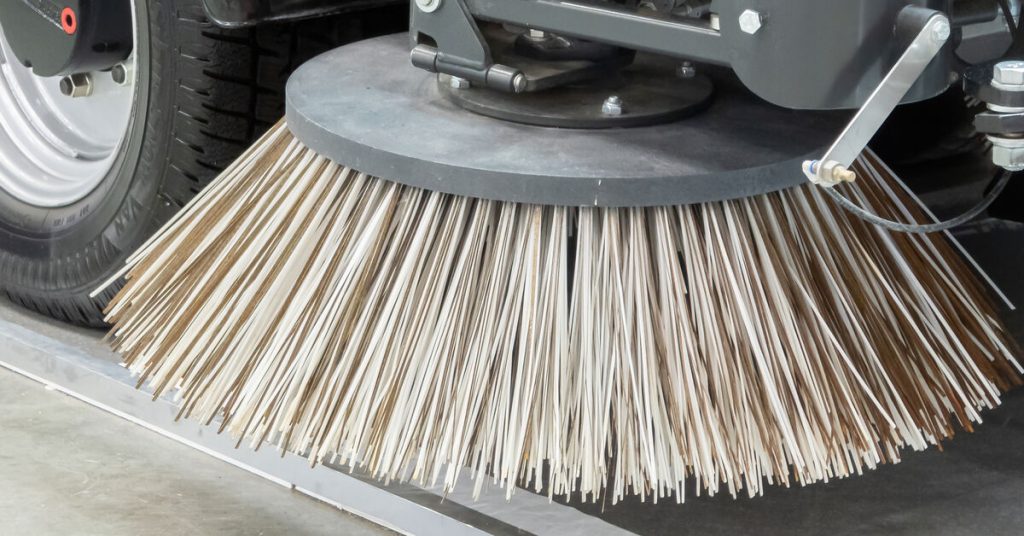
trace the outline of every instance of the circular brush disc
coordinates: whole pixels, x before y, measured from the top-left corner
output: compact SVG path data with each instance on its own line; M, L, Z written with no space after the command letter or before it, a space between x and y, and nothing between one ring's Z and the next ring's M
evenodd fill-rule
M798 112L775 107L750 94L729 76L715 77L716 96L709 109L692 117L665 125L597 130L568 129L525 125L481 116L460 108L440 93L435 76L410 65L408 34L398 34L355 43L323 54L299 68L288 82L286 103L288 128L306 145L326 157L368 174L442 193L494 200L569 206L664 206L743 198L791 187L806 181L799 166L808 157L820 155L842 127L846 113Z

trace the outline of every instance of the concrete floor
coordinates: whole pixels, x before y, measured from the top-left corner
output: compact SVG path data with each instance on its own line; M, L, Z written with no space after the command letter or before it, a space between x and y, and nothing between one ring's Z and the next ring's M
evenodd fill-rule
M9 371L0 368L0 536L93 535L277 535L374 535L391 533L375 525L242 470L65 395Z

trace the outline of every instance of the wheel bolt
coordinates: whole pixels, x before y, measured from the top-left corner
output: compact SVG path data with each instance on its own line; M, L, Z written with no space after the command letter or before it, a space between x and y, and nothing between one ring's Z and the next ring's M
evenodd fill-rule
M77 73L70 75L64 76L59 83L60 90L63 95L74 98L85 97L90 96L93 92L92 77L87 73Z
M126 86L130 84L132 69L130 65L126 62L122 62L112 67L110 73L112 80L117 84L121 86Z

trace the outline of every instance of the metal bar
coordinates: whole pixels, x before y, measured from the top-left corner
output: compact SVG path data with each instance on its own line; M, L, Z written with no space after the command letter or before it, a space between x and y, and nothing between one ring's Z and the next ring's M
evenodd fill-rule
M909 46L822 159L821 162L837 162L845 167L849 167L861 153L888 117L900 103L928 66L937 56L950 37L950 21L944 14L935 11L909 6L901 15L912 10L920 10L930 12L920 30Z
M623 9L558 0L465 0L474 16L484 20L513 24L581 38L595 40L632 49L720 64L728 64L728 48L723 46L720 32L705 24L661 19L637 14Z

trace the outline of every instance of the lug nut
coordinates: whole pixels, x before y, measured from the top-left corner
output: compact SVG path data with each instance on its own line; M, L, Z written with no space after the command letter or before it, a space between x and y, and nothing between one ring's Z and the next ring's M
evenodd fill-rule
M122 62L112 67L110 73L112 80L117 84L121 86L129 86L132 75L132 67L126 62Z
M78 73L70 75L64 76L59 83L60 90L63 95L74 98L85 97L90 96L93 91L93 86L91 76L87 73Z
M604 102L602 106L602 113L607 116L619 116L623 114L623 104L622 99L618 96L609 96Z

